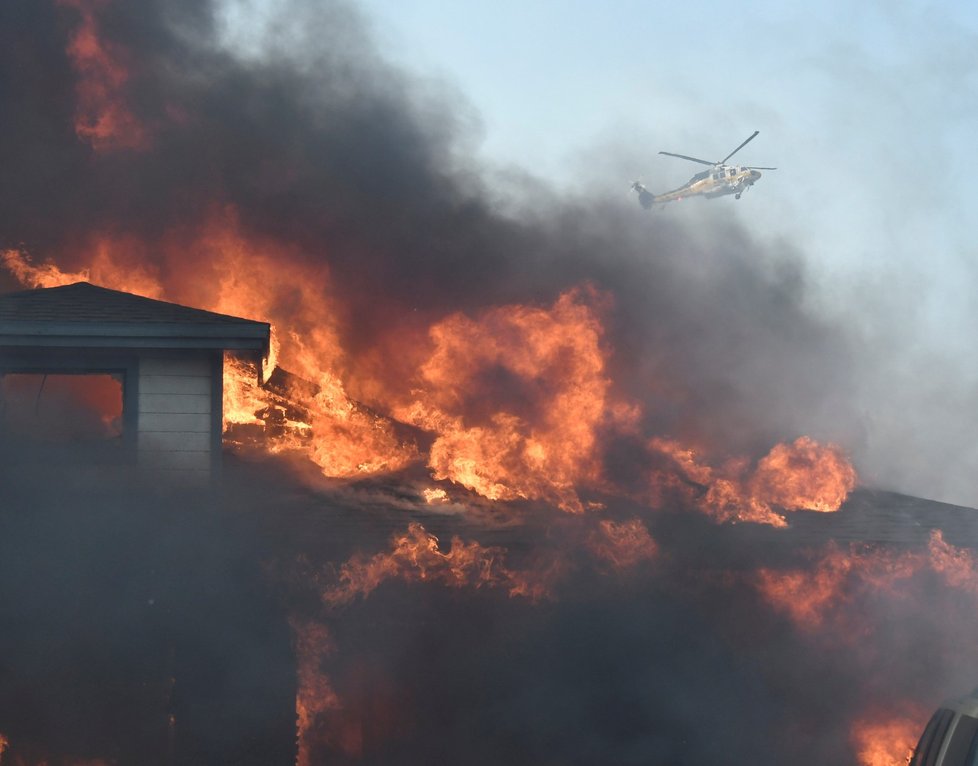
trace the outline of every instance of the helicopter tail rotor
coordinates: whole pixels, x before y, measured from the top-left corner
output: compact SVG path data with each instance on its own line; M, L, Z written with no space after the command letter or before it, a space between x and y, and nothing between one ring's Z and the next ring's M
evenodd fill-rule
M631 186L631 190L638 192L639 201L643 208L647 210L651 209L655 199L654 195L639 181L634 181Z

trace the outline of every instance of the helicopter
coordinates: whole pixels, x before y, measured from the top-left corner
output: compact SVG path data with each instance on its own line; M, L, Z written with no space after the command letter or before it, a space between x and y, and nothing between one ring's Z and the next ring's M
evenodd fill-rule
M662 151L658 154L676 157L709 166L711 168L696 174L684 185L674 190L657 195L651 192L639 181L633 182L631 189L638 193L640 205L648 211L656 204L678 201L690 196L703 196L710 198L733 194L736 200L761 177L760 170L777 170L773 167L726 165L727 161L757 136L760 131L756 131L720 161L713 162L685 155Z

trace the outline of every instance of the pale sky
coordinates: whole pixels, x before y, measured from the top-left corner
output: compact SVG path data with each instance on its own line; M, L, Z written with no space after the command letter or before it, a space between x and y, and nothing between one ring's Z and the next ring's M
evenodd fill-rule
M677 187L701 167L657 154L661 149L710 159L722 158L755 130L761 134L735 158L746 164L774 166L743 199L688 200L652 214L694 218L721 207L763 242L787 242L802 255L814 287L808 295L814 310L842 317L874 344L887 365L867 362L864 397L878 443L907 443L903 459L865 457L866 469L884 484L952 502L978 506L978 404L976 205L969 171L978 142L978 4L907 1L788 3L770 1L661 3L638 0L503 0L449 3L436 0L358 0L379 51L398 67L456 92L459 108L479 127L472 155L485 164L487 179L509 167L539 177L560 193L619 191L640 215L647 215L630 196L629 183L639 178L655 193ZM260 21L263 0L241 0Z

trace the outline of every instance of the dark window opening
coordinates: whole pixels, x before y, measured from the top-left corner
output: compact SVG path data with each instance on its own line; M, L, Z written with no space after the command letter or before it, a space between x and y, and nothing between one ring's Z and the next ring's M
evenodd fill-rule
M121 373L49 374L39 373L8 373L0 376L0 428L6 436L37 443L58 444L114 440L123 435L123 379Z

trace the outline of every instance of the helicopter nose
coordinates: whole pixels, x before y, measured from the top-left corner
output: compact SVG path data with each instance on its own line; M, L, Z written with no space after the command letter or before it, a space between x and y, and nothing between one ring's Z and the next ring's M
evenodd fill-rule
M757 180L761 177L762 173L756 170L751 170L750 172L750 176L751 182L753 182Z

